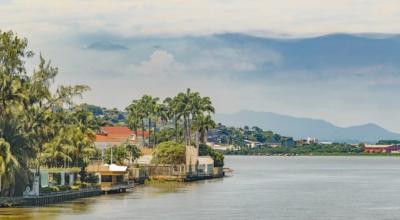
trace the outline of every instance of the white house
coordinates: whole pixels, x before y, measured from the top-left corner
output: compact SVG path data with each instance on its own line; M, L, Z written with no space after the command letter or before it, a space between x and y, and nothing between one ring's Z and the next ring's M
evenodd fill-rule
M257 147L258 146L262 145L262 143L256 141L244 140L244 141L248 147L253 148Z
M199 175L207 175L205 176L213 175L214 161L210 156L199 156L198 159L198 171Z

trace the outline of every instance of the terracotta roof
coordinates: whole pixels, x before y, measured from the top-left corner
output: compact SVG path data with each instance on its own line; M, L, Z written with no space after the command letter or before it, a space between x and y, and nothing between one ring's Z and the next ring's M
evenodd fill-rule
M100 128L100 133L96 134L96 142L108 142L119 143L124 142L128 140L132 140L132 135L136 134L135 133L134 131L125 126L105 126ZM149 132L145 131L144 133L145 137L149 137ZM142 136L142 131L138 131L138 136Z

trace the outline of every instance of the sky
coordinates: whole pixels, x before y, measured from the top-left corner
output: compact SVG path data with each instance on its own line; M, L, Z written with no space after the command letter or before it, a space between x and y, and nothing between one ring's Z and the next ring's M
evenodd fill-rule
M218 113L230 113L242 110L268 111L302 117L325 119L341 127L373 122L393 131L400 132L400 117L397 110L400 106L395 100L400 91L400 54L390 48L399 48L399 40L387 39L400 32L400 2L396 0L341 0L331 1L309 0L253 1L225 0L176 0L132 1L78 0L54 1L34 0L26 1L0 0L0 31L12 30L20 36L28 38L30 47L37 54L41 54L59 68L58 84L85 84L91 86L91 91L84 95L82 102L123 109L131 100L136 99L145 93L164 98L189 88L211 97ZM339 36L328 39L327 43L317 37L336 33L346 33L364 37L350 40L356 42L348 47L342 43L350 41ZM38 56L26 62L29 70L33 69L38 60Z

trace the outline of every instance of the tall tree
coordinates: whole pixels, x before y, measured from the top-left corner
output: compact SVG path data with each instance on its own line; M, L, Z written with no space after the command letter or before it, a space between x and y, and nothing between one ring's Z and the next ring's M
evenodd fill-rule
M194 119L193 123L195 128L196 128L200 135L200 139L199 137L201 143L204 144L207 142L207 133L209 129L215 128L216 124L215 123L212 119L210 115L208 115L198 114Z

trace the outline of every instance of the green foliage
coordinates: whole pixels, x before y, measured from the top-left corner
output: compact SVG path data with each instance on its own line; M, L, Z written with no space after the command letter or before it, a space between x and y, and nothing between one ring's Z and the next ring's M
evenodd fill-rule
M0 164L0 175L2 175L2 193L7 193L9 197L14 194L15 189L22 188L16 184L25 185L29 178L29 168L38 168L42 165L53 166L67 166L75 163L83 166L88 162L88 158L94 146L93 140L94 134L87 120L82 121L78 111L64 109L65 106L73 106L73 99L89 89L88 87L83 85L69 86L60 86L53 89L52 85L58 73L58 69L52 66L50 61L46 61L41 55L39 59L39 64L32 73L26 74L25 63L26 59L32 57L33 53L27 50L27 39L18 38L13 32L0 32L0 133L2 156ZM14 182L17 177L19 182Z
M336 143L328 145L318 144L304 145L300 145L293 147L285 147L287 146L275 147L263 146L252 148L243 147L239 150L231 151L226 152L226 154L231 155L331 155L354 154L358 154L363 152L363 146L354 146L347 144L342 144Z
M129 160L130 163L134 162L133 161L141 156L141 152L139 148L136 146L129 143L124 143L117 146L112 147L112 157L113 161L111 161L115 164L123 165L124 164ZM105 152L105 162L110 164L111 160L111 148L107 148Z
M217 167L223 167L224 165L224 156L222 152L215 150L211 147L205 144L200 144L199 147L199 156L210 156L213 158L214 162L214 166Z
M186 150L183 144L178 143L174 141L169 141L161 143L155 148L155 150L153 154L153 160L152 162L156 164L171 164L175 165L180 164L184 164L185 162L185 152Z
M396 144L400 144L400 141L398 140L380 140L375 144L380 145L387 145Z
M145 131L147 123L147 129L151 134L147 142L141 144L155 147L159 141L173 140L171 135L174 131L174 138L177 143L183 141L186 145L197 141L192 140L193 132L199 132L201 142L205 142L206 138L206 131L216 125L211 118L210 113L214 113L214 108L209 97L201 97L198 92L193 92L188 88L186 92L182 92L173 98L169 97L165 99L162 103L159 102L159 98L146 95L137 100L133 100L131 104L126 108L127 114L127 120L129 127L137 133L138 127ZM167 124L170 123L174 126L166 126L159 131L160 135L157 135L158 131L157 126L159 125ZM169 129L166 131L162 131L165 129ZM144 141L144 136L142 138Z
M276 144L286 146L291 146L295 145L293 138L289 137L285 137L275 133L271 131L265 131L260 128L255 126L250 129L248 126L242 128L228 127L220 124L215 127L216 128L209 131L211 138L208 140L217 144L226 144L233 145L241 147L245 147L246 145L245 140L255 141L259 142L263 144Z

